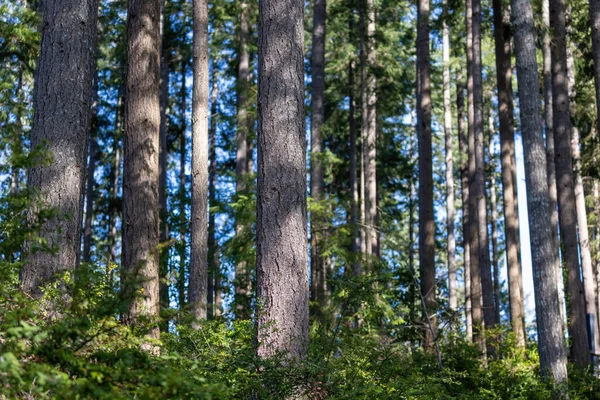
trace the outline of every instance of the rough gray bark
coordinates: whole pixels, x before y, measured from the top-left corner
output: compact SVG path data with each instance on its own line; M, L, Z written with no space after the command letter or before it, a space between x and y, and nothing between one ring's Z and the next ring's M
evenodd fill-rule
M82 192L84 184L93 78L96 35L97 5L96 0L57 0L41 2L39 9L43 26L41 38L40 54L35 74L33 127L31 133L31 148L42 146L54 159L49 165L38 165L31 167L28 173L28 187L39 192L39 206L43 208L51 207L57 211L57 215L41 225L39 235L54 252L44 251L31 242L25 244L27 256L22 272L21 289L37 298L42 295L41 286L60 272L75 269L78 264L80 250L82 217Z
M528 213L530 230L532 261L538 334L538 350L540 357L540 372L543 377L549 378L562 387L558 394L567 399L566 389L567 381L566 356L558 298L558 287L555 273L558 262L558 253L552 242L546 163L542 131L541 106L536 57L535 29L532 8L529 0L512 0L512 19L515 35L515 50L518 82L521 128L524 150Z
M165 38L168 27L168 16L165 10L165 4L163 0L161 18L161 38L162 42L161 49L160 80L160 95L159 99L160 109L159 148L159 196L160 242L165 243L169 237L169 228L167 220L168 215L167 202L167 176L168 146L167 142L168 128L168 109L169 87L169 64L167 56L168 49ZM161 251L159 265L159 277L160 281L159 290L159 300L161 309L165 310L169 308L168 262L169 258L168 247L164 247ZM168 323L163 323L160 330L168 331Z
M258 151L257 230L257 353L260 358L269 358L281 351L292 360L300 360L306 356L308 341L308 302L309 298L308 277L306 175L306 148L304 116L303 47L304 40L303 15L303 2L298 0L264 0L259 3Z
M498 230L497 223L498 219L496 193L496 159L494 145L495 128L493 112L490 106L488 113L489 150L489 176L488 180L490 197L490 218L492 247L491 260L493 275L494 301L494 309L496 322L500 322L500 278L498 254Z
M246 1L241 1L239 44L238 54L239 60L237 80L237 114L236 137L236 194L241 195L246 193L246 181L248 173L248 157L249 149L248 142L249 124L248 111L249 103L248 98L250 57L248 48L250 37L249 24L248 20L249 6ZM250 315L251 280L246 260L237 260L235 268L235 318L240 319L248 319ZM242 235L247 228L242 221L236 221L236 235Z
M152 319L159 316L159 217L158 213L159 143L160 108L159 102L160 46L160 26L161 0L128 0L128 40L127 45L128 57L126 83L123 194L123 262L126 276L123 288L131 296L134 290L144 295L131 301L125 321L133 325L142 316ZM151 331L151 336L158 337L158 328Z
M421 294L424 298L426 309L423 314L435 315L436 310L435 249L435 227L433 203L432 145L431 118L431 93L429 39L429 0L418 0L417 42L417 122L419 174L419 187L418 191L419 205L419 261L421 280ZM431 320L432 330L427 326L425 330L425 338L423 344L424 349L432 349L434 338L437 334L437 320L432 316ZM423 315L426 322L428 315Z
M481 279L479 264L479 235L477 223L477 209L475 185L476 170L475 151L474 121L473 64L473 40L472 17L473 13L472 0L466 0L466 23L467 87L468 155L468 168L469 196L468 209L470 262L471 290L471 309L473 328L473 336L480 350L485 354L486 348L486 343L483 331L482 296Z
M216 203L217 165L216 154L217 141L216 139L217 129L217 102L219 94L217 67L213 60L211 96L210 102L211 106L210 116L209 139L209 179L208 198L210 207L214 207ZM216 236L215 213L210 211L208 223L208 259L209 263L208 270L207 297L207 317L212 318L218 314L220 315L220 310L216 309L214 301L214 297L216 276L220 274L219 254L219 244Z
M449 303L450 310L455 311L457 307L455 250L454 219L455 208L454 203L454 168L452 136L452 115L450 85L450 43L448 21L448 0L443 0L444 14L442 19L443 53L443 93L444 115L445 148L446 180L447 235L447 255L448 277Z
M193 31L194 35L193 48L193 69L192 112L192 170L191 235L189 285L188 295L191 315L196 319L205 319L207 311L207 287L208 253L207 232L208 220L208 97L209 75L208 50L208 5L207 0L193 0Z
M325 97L325 47L326 25L326 0L315 0L313 11L312 56L311 62L312 82L311 105L312 109L311 118L311 143L310 166L310 193L314 202L318 203L323 200L324 182L323 156L324 146L323 128L325 117L324 113ZM322 317L322 312L327 302L326 266L322 255L323 235L321 235L326 222L320 212L314 210L311 214L311 268L313 280L311 282L311 295L318 305L317 316Z
M460 173L461 177L462 214L463 242L464 275L465 295L465 310L466 332L467 341L471 343L473 339L472 302L471 279L470 243L469 230L470 223L469 216L469 190L468 149L468 142L467 133L464 128L464 120L465 116L464 109L464 93L465 89L461 76L457 76L457 97L456 101L457 107L457 132L459 139L461 159Z
M522 291L522 270L520 256L520 243L517 190L514 133L514 119L512 85L511 45L512 33L508 6L503 9L501 0L493 0L494 16L494 30L496 65L496 72L498 99L498 110L500 133L503 206L505 225L506 257L507 257L510 313L512 330L515 336L517 346L525 347L524 301Z
M566 47L565 8L564 0L550 0L550 24L552 36L552 54L553 120L556 172L558 193L559 219L561 238L564 245L564 259L567 270L567 282L570 304L568 329L571 340L571 359L577 366L584 367L588 365L590 361L585 316L585 301L582 282L580 276L579 253L577 237L577 218L575 204L571 150L571 127L569 107Z
M477 208L476 220L478 232L479 254L479 267L481 279L484 323L486 329L493 328L497 323L494 310L494 301L492 276L490 263L489 240L487 218L487 202L485 190L485 148L484 131L483 94L481 50L481 0L472 0L473 60L473 94L474 116L475 157L476 169L473 194L476 200ZM494 351L488 342L488 352Z

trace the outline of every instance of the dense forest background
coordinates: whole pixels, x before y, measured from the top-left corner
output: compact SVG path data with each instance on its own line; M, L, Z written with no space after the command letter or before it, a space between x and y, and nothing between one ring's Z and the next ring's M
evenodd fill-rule
M597 152L600 96L600 5L597 0L489 0L416 0L240 0L0 0L0 398L225 398L530 399L599 397L600 339L600 200Z

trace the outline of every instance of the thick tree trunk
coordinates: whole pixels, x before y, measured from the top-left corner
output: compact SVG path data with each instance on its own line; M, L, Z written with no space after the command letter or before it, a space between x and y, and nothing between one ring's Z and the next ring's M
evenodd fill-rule
M193 29L194 33L193 52L193 71L194 81L192 94L192 175L191 226L190 269L189 276L189 295L190 311L195 319L206 319L208 252L207 233L208 219L208 95L209 75L208 52L208 4L206 0L194 0L193 7Z
M577 225L572 168L571 145L571 127L569 107L566 46L565 7L564 0L550 0L550 24L552 36L553 125L555 148L555 157L558 193L559 219L561 238L564 244L564 258L567 271L567 284L570 302L569 319L568 329L571 340L571 359L577 366L584 367L588 365L590 361L585 316L585 301L582 282L580 277L579 254L577 235Z
M159 313L159 217L158 213L159 143L160 108L159 102L160 60L160 26L161 0L128 0L128 55L126 85L125 120L125 142L123 188L123 261L126 277L123 288L129 296L133 296L134 292L143 291L145 296L131 300L125 321L131 324L135 323L139 317L157 318ZM158 337L158 328L154 328L149 336Z
M306 176L306 146L304 121L303 30L303 2L298 0L264 0L259 3L259 47L258 140L257 242L257 301L260 307L257 311L257 353L260 358L271 358L281 351L293 360L303 359L307 352L309 315L308 310L309 291L308 282Z
M38 235L46 241L51 251L44 248L39 249L32 241L26 245L27 258L22 271L21 288L36 297L42 296L41 286L62 271L75 269L79 261L82 219L82 192L84 184L93 78L96 35L97 5L96 0L57 0L40 2L42 33L39 58L35 74L33 127L30 136L32 149L41 146L53 157L52 163L45 165L38 164L30 168L28 175L28 187L40 192L39 203L41 208L51 207L57 210L57 216L43 223Z
M163 0L162 6L161 23L161 36L162 40L161 53L160 76L160 117L159 140L159 206L160 228L160 242L165 243L169 237L169 228L167 219L168 215L167 202L167 181L168 147L167 141L168 129L168 110L169 88L169 65L167 57L168 47L165 39L169 18L165 11L165 4ZM159 276L160 281L159 292L160 306L161 310L167 310L169 307L169 286L168 282L169 256L169 247L164 247L161 251L160 255ZM168 322L163 322L161 326L161 331L168 331Z
M484 323L486 329L494 328L497 323L494 308L494 294L490 262L489 241L487 218L487 203L485 189L485 153L484 126L483 99L482 65L481 56L482 49L481 20L481 0L472 0L473 60L473 88L475 155L476 170L473 194L476 198L477 208L477 217L476 221L478 230L479 256L479 267L481 278L483 310ZM493 352L493 348L488 344L488 352Z
M312 109L311 120L310 186L310 193L314 202L318 203L323 200L324 183L323 154L324 148L323 127L324 123L325 83L325 46L326 24L326 0L315 0L313 14L312 57L311 63L312 79L312 88L311 105ZM326 225L322 213L314 210L311 214L311 268L314 280L311 284L313 298L318 304L317 316L323 317L322 313L327 301L326 267L322 254L322 247L324 239L321 233Z
M460 145L461 163L460 169L461 179L462 218L463 238L464 281L465 289L465 310L466 332L467 341L471 343L473 339L472 300L471 277L471 257L470 247L471 243L469 233L470 220L469 213L469 190L468 145L468 140L467 133L464 128L464 120L465 116L464 109L464 84L461 76L457 76L457 97L456 101L457 107L457 131Z
M417 126L419 162L419 260L421 279L421 294L425 300L424 320L426 325L433 325L425 327L425 338L423 344L424 349L431 349L437 330L436 319L432 316L437 311L435 269L435 227L433 203L432 150L431 115L431 106L429 36L429 0L418 0L417 47Z
M479 263L479 235L477 223L477 208L475 184L476 170L475 150L474 109L474 102L473 55L473 40L472 17L473 13L472 0L466 0L466 28L467 32L466 37L467 71L467 110L468 132L468 166L469 198L468 207L469 237L471 287L471 309L474 339L481 351L485 354L486 348L486 341L483 332L482 295L481 279Z
M493 112L490 105L488 113L489 150L489 177L490 209L490 218L492 247L491 259L493 275L494 301L494 306L495 318L498 323L500 322L500 310L501 306L500 297L500 276L498 254L498 230L497 223L498 219L496 195L496 159L494 145L495 128Z
M455 211L454 202L454 177L452 131L452 115L450 85L450 44L448 23L447 20L449 15L448 0L444 0L443 3L443 53L443 91L444 113L444 130L445 134L446 192L447 224L447 252L448 274L449 306L451 311L455 311L457 307L456 278L455 249L454 222L454 215Z
M493 0L494 14L494 29L498 102L498 111L500 131L501 159L503 206L505 225L506 254L508 270L509 300L511 323L512 330L515 336L517 345L521 347L525 347L524 304L522 284L522 270L520 256L520 242L518 212L514 131L514 119L512 85L511 46L512 33L510 25L510 17L507 9L503 9L501 0Z
M249 6L246 1L242 1L240 17L239 48L238 52L239 60L237 80L237 115L236 138L236 192L239 196L247 193L246 183L248 172L248 129L249 125L248 110L249 104L248 97L250 56L248 48L250 37L249 24L248 20ZM235 319L246 319L250 318L251 279L246 260L237 260L235 268ZM236 235L242 235L247 228L238 216L236 220Z
M538 350L540 357L540 372L542 376L552 379L555 384L563 386L559 392L565 399L567 380L566 358L558 298L558 287L555 273L558 262L557 248L553 247L549 206L548 185L542 129L541 107L536 58L535 28L531 3L527 0L512 0L512 18L515 35L515 51L517 68L521 127L524 150L528 213L530 230L532 260L538 333Z
M216 202L217 164L216 155L217 139L216 141L217 127L217 102L219 94L218 77L216 64L213 59L211 96L210 105L211 103L209 137L209 187L208 191L209 201L209 206L214 207ZM208 259L209 263L208 272L207 295L207 318L213 318L218 312L220 316L220 310L217 311L214 298L216 276L220 274L219 265L219 244L216 237L215 212L210 212L208 224Z

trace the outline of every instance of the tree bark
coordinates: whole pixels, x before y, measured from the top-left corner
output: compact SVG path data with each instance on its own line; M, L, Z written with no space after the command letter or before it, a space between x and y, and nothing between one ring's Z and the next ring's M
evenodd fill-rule
M210 105L211 103L209 137L209 187L208 191L209 201L209 206L214 207L216 203L217 166L216 153L217 141L216 137L217 133L217 102L219 94L217 67L213 59L211 96ZM214 298L216 275L220 274L219 266L219 244L216 236L215 211L209 212L208 231L208 246L209 252L208 257L209 265L208 272L207 295L207 317L212 318L221 311L216 309Z
M520 243L517 190L514 133L514 119L512 85L511 45L512 33L510 25L510 17L508 9L503 9L501 0L493 0L494 16L494 30L498 100L498 111L500 131L503 207L505 224L506 255L508 268L509 302L512 332L515 336L517 346L525 347L524 301L522 293L522 270L520 256Z
M207 235L208 217L208 95L209 75L208 52L208 4L206 0L194 0L193 7L194 22L193 65L194 84L192 94L192 196L191 209L191 239L189 285L188 294L191 314L197 320L206 318L208 251Z
M353 263L353 274L358 277L361 273L361 265L358 258L360 253L359 201L358 181L357 150L356 110L355 90L354 77L354 63L352 60L349 65L348 74L349 106L349 125L350 147L350 190L352 194L351 213L352 235L351 248L352 254L354 258ZM351 33L353 30L353 24L351 18L350 29Z
M478 230L479 256L479 267L481 278L483 310L484 323L486 329L494 328L497 323L494 308L494 294L490 262L489 241L487 218L487 203L485 189L485 147L484 132L483 97L482 67L481 54L482 50L481 45L481 0L472 0L473 60L473 93L474 115L475 157L476 170L473 193L476 199L477 207L476 221ZM488 342L488 353L493 353L493 348Z
M469 227L470 227L469 205L470 201L469 188L468 141L467 133L464 128L464 120L465 116L464 109L464 93L465 89L461 76L457 76L457 97L456 101L457 107L457 131L460 145L461 163L460 169L461 177L462 220L463 236L464 277L465 293L465 309L466 337L468 342L471 343L473 339L472 300L471 277L471 253L470 249L471 243Z
M421 279L421 294L424 298L426 309L423 317L427 326L431 320L431 327L425 326L425 338L423 344L424 349L431 349L437 333L437 323L435 317L427 318L427 315L434 315L437 310L436 295L435 264L435 230L433 198L432 153L430 67L429 40L429 0L418 0L417 47L417 72L418 76L417 95L417 125L419 164L419 260Z
M377 83L375 74L376 64L375 31L375 0L366 0L368 20L367 22L366 53L368 69L366 95L367 93L367 136L366 134L365 171L366 223L368 227L367 232L368 243L367 246L367 254L371 256L379 257L377 223L377 191L376 168L377 131L376 120L376 106L377 98L376 87Z
M109 252L109 260L112 264L116 263L117 230L116 225L119 208L118 203L118 192L121 167L121 148L120 141L122 134L122 102L123 98L122 89L120 86L117 96L117 105L115 111L115 122L112 143L114 153L114 157L110 175L111 179L110 194L110 204L108 232ZM109 281L113 282L113 271L114 265L111 265L109 271Z
M321 209L319 203L323 200L324 182L323 155L324 147L323 128L325 117L324 113L325 97L325 48L326 26L326 0L315 0L313 12L312 57L311 63L312 79L311 108L312 106L311 123L310 185L310 192L312 199L317 205L317 209ZM322 314L327 302L326 293L327 295L326 268L322 253L323 238L320 232L324 229L326 222L321 211L312 211L311 216L311 269L315 281L311 282L312 290L312 296L318 305L317 316L322 319Z
M158 213L159 145L160 107L159 101L160 61L160 26L161 4L160 0L128 0L128 55L126 85L125 120L125 140L123 190L123 261L126 277L123 288L129 296L134 296L134 291L143 293L143 297L131 300L125 321L130 324L135 324L139 317L157 318L159 313L159 217ZM150 337L158 337L158 328L153 328Z
M367 39L365 17L365 0L360 2L359 9L360 52L360 77L361 109L360 113L361 119L361 144L360 167L360 228L361 264L366 261L368 235L367 237L366 196L366 164L368 116L367 109Z
M245 0L241 4L239 42L239 60L237 80L237 115L236 138L236 194L241 195L245 194L247 190L245 181L249 172L248 167L248 108L249 64L250 57L248 48L250 37L249 24L248 20L249 6ZM235 268L235 319L246 319L250 318L251 279L246 260L237 260ZM247 228L238 214L236 218L236 235L242 235Z
M558 288L555 271L557 270L558 258L557 248L553 247L550 220L548 185L542 129L542 124L536 54L535 28L531 3L527 0L512 0L512 18L515 35L515 50L518 82L521 128L524 150L528 213L530 230L532 263L533 270L537 325L538 329L538 350L540 357L540 372L543 377L550 378L559 387L558 394L563 398L567 397L567 379L566 358L558 298Z
M591 31L594 66L594 77L595 85L596 103L597 121L596 130L600 133L600 0L589 0L589 7Z
M179 241L178 245L179 257L179 267L177 285L179 308L181 310L185 309L186 301L185 290L187 253L186 236L188 224L186 209L187 200L186 181L187 181L185 169L187 154L187 145L186 136L187 126L185 118L183 117L181 127L179 141L179 154L180 158L179 163L179 191L178 195L179 199ZM187 92L185 82L187 64L183 61L181 74L182 78L182 83L180 89L180 115L185 116L186 109Z
M571 340L571 359L577 366L586 367L590 361L585 316L585 301L582 282L580 277L579 254L577 235L577 218L575 204L571 150L571 126L569 108L566 45L565 8L564 0L550 0L550 24L552 35L553 125L555 149L555 157L558 193L559 219L561 238L564 244L564 258L567 271L567 285L569 293L570 304L568 329Z
M469 236L471 287L471 309L473 328L473 338L484 355L487 347L483 330L482 299L481 277L479 263L479 235L477 223L477 207L475 186L476 168L475 154L474 105L473 52L473 38L472 17L473 13L472 0L466 0L466 28L467 32L466 37L467 71L467 110L468 132L468 165L469 199L468 208Z
M305 358L308 344L308 302L309 298L308 277L306 180L306 147L304 119L303 18L303 2L298 0L264 0L259 3L259 28L258 162L257 221L257 317L257 355L262 358L271 358L278 352L282 352L293 361Z
M452 133L452 115L450 85L450 43L448 21L449 12L448 5L448 0L443 0L443 5L444 9L442 34L443 48L443 91L444 113L444 125L445 139L446 187L447 229L447 252L448 274L449 306L451 311L455 311L457 307L456 278L455 251L454 220L455 207L454 206L454 177Z
M492 246L491 260L492 264L494 296L494 306L495 318L498 323L500 322L500 311L501 307L500 290L500 278L498 254L498 232L497 223L498 219L496 193L496 159L494 146L495 126L492 108L490 105L488 116L489 148L489 182L490 204L490 218Z
M96 138L97 126L96 122L95 122L97 110L97 100L95 98L92 105L91 127L89 131L89 148L88 152L89 156L87 166L86 178L85 209L84 234L83 253L82 258L84 262L90 262L91 257L92 235L92 223L93 219L95 182L94 174L96 167L96 162L98 155L98 146Z
M41 287L58 273L75 269L78 264L80 251L82 218L82 192L84 185L93 79L97 15L98 9L96 0L58 0L41 2L39 9L43 26L41 38L40 54L35 74L33 127L30 136L32 149L42 146L52 157L52 163L45 165L39 163L30 168L28 175L28 187L39 192L39 207L44 208L52 207L58 214L41 225L39 233L40 238L46 240L51 251L45 248L38 248L32 241L26 244L27 257L22 271L21 289L37 298L42 295Z

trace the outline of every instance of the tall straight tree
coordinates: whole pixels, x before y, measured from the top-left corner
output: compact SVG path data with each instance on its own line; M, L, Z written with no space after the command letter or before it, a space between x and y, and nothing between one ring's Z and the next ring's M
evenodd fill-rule
M452 116L450 82L450 37L448 23L449 15L448 0L443 0L443 6L442 27L443 39L443 92L444 114L445 152L446 174L446 191L447 225L447 253L448 273L449 307L454 312L457 308L456 272L455 255L454 216L455 209L454 206L454 178L452 128Z
M53 156L50 164L38 164L30 168L28 175L28 187L40 192L40 207L51 207L57 210L56 216L43 223L38 235L46 241L51 250L38 248L31 242L27 245L28 255L22 271L21 288L36 297L42 296L41 286L60 272L73 269L77 266L80 252L82 210L81 195L84 182L93 77L96 36L97 4L96 0L58 0L41 2L39 8L43 28L41 38L40 54L35 73L33 126L31 132L31 148L42 146Z
M473 122L475 145L475 159L476 169L473 194L476 201L476 221L478 233L478 243L479 267L481 278L483 314L486 329L493 328L497 322L495 318L492 275L490 262L489 241L487 218L487 203L485 191L485 153L483 99L482 63L481 48L482 39L481 28L481 0L472 0L473 60L473 94L474 116ZM493 350L489 345L488 352Z
M558 287L555 273L558 261L557 248L553 247L551 228L547 177L546 172L545 153L542 130L541 105L537 70L535 30L532 7L529 0L512 0L512 18L515 35L515 51L518 81L521 127L524 151L528 214L530 227L531 249L538 334L538 350L540 357L540 372L542 376L553 380L555 384L564 386L561 397L565 397L567 381L566 356L558 298Z
M558 192L559 218L561 237L564 247L564 258L567 271L567 282L570 304L568 323L569 333L571 340L571 359L577 366L584 367L589 365L590 360L585 317L585 303L582 280L580 276L579 253L577 235L577 218L575 204L571 150L571 130L567 68L565 8L564 0L550 0L550 24L552 35L552 54L553 120L556 172Z
M112 140L112 147L114 152L114 156L110 171L109 208L108 234L109 256L109 261L114 264L116 260L117 230L118 193L121 168L121 149L120 140L122 136L122 109L123 91L120 86L117 95L117 102L115 110L114 125L114 130ZM109 280L112 282L114 266L110 265Z
M488 111L488 131L489 135L488 139L489 151L489 160L488 165L489 177L488 181L490 202L489 201L490 213L489 211L491 230L491 247L492 251L491 256L491 260L493 275L494 301L494 309L496 321L500 321L500 310L501 306L500 289L500 280L498 248L498 226L497 222L498 218L497 209L496 186L496 162L494 142L495 130L494 117L492 108L490 104Z
M217 167L216 153L217 145L217 102L219 94L218 77L216 61L213 59L211 82L210 116L209 139L209 179L208 198L210 208L215 207L216 203ZM208 223L208 273L207 296L207 317L211 318L220 316L220 309L218 308L215 300L217 277L220 273L219 253L219 244L216 235L216 217L215 212L210 212Z
M379 256L377 225L377 190L376 167L377 134L376 117L376 109L377 95L376 90L377 82L375 73L376 65L375 30L375 0L366 0L366 14L368 18L366 28L366 59L368 67L368 72L366 81L367 109L366 127L365 160L365 198L367 234L367 242L366 247L368 255Z
M472 17L473 13L472 0L466 0L466 15L465 19L466 31L467 87L467 112L468 130L467 139L469 196L468 197L468 223L469 235L468 233L470 256L471 300L471 310L473 329L473 336L480 350L484 353L486 347L483 332L482 295L481 278L479 264L479 239L477 221L477 207L475 190L474 185L476 173L475 148L474 125L473 61L473 40Z
M514 137L514 119L512 85L511 44L512 34L510 23L510 16L507 9L502 7L502 0L493 0L495 53L498 102L498 111L500 134L502 187L505 228L506 254L507 260L509 292L509 304L512 330L515 336L517 345L521 347L525 347L524 303L522 292L522 270L520 258L520 240L517 201L516 165Z
M241 1L241 5L238 51L239 62L238 66L237 83L237 114L236 137L236 193L244 194L247 190L245 181L249 172L248 167L248 137L249 119L248 115L249 101L249 74L250 56L248 47L250 39L249 16L249 6L247 1ZM251 280L246 260L237 260L235 268L235 303L235 317L241 319L247 319L250 315L250 284ZM243 234L245 227L239 216L236 220L236 235Z
M326 0L315 0L313 12L312 57L311 63L312 81L311 108L312 106L311 124L310 186L312 200L318 203L323 197L324 183L323 157L324 143L323 132L325 105L325 46L326 24ZM327 302L326 266L322 254L323 239L321 234L324 224L322 213L316 211L311 213L311 245L312 297L317 302L319 309L318 315L320 315Z
M92 234L92 227L94 208L94 199L96 182L94 176L96 168L96 163L98 156L98 143L97 139L98 127L98 76L97 69L94 68L93 78L94 82L93 87L91 109L91 115L89 120L88 147L88 155L85 190L85 216L83 230L83 250L82 261L89 262L91 258ZM21 87L22 82L18 83Z
M181 82L179 98L180 105L179 110L179 114L184 117L181 120L181 125L179 135L179 190L178 194L179 200L179 241L178 245L179 259L179 267L177 285L179 308L183 309L186 303L185 292L187 249L186 240L186 236L188 229L186 206L188 199L186 187L186 170L185 170L187 155L187 143L186 136L187 126L185 117L187 105L187 93L185 81L186 81L187 61L184 57L181 66Z
M208 220L208 105L209 68L208 55L208 5L207 0L194 0L193 5L193 79L192 102L192 183L190 269L189 276L189 296L190 310L194 319L205 319L207 314L207 303L208 237L207 232Z
M132 300L124 320L132 325L141 316L156 318L159 313L159 217L158 213L159 143L160 110L159 95L161 41L160 35L161 0L128 0L127 51L128 57L126 83L124 167L123 186L123 263L126 279L123 288L131 297L136 284L141 285L142 298ZM150 335L156 338L159 333L155 327Z
M429 0L418 0L417 48L417 124L419 167L419 260L421 279L421 294L425 301L424 319L427 324L431 323L432 327L426 326L423 347L427 349L432 348L437 330L436 319L428 316L436 312L435 251L435 233L433 199L432 150L431 115L431 93L429 39Z
M258 338L257 353L260 358L271 358L278 352L284 352L289 358L299 360L306 356L308 341L308 303L309 297L308 282L306 176L306 148L304 116L303 47L304 40L303 15L303 2L299 0L264 0L259 3L258 148L257 234L257 300L260 307L257 311Z
M589 0L589 7L593 54L594 66L595 93L596 97L596 104L597 120L596 131L600 133L600 1L596 0Z

